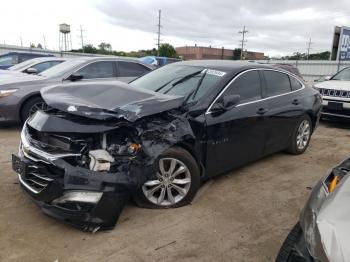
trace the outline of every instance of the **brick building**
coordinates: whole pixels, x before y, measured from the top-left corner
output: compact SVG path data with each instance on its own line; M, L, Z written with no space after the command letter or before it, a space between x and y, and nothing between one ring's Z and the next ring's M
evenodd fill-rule
M233 60L235 57L237 60L237 55L234 54L234 50L230 49L218 48L207 47L195 46L185 46L183 47L177 47L176 50L177 54L183 58L185 60L190 60L197 59L195 60L208 59L216 59ZM258 52L244 51L245 60L259 60L264 59L264 53Z

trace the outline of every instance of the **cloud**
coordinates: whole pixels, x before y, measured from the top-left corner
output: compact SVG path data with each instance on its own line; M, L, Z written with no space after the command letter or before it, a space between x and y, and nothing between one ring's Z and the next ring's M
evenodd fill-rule
M183 45L197 43L205 45L222 46L234 48L239 46L240 35L238 33L245 24L248 29L247 46L249 50L262 51L269 54L289 54L297 51L306 52L306 42L312 37L314 51L330 50L334 26L340 23L350 25L350 20L347 15L350 11L350 7L347 0L340 0L335 3L324 0L287 0L283 1L277 0L223 0L219 1L209 0L179 0L175 1L157 0L104 0L96 3L95 7L107 17L109 23L133 30L138 30L156 35L156 28L158 9L162 9L162 31L164 40L177 39L176 43Z

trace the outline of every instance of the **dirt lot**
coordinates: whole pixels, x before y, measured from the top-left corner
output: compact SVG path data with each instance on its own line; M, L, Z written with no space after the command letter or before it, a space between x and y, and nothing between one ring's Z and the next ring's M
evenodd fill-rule
M293 156L282 153L271 156L211 181L203 186L198 196L191 206L169 210L150 210L137 208L131 203L124 210L115 230L93 234L82 232L43 215L40 211L22 191L11 168L10 153L15 153L18 145L19 129L14 127L0 128L0 207L0 261L155 261L273 261L281 243L297 220L299 211L310 192L307 187L311 186L333 166L350 155L350 125L323 122L314 135L310 147L304 155Z

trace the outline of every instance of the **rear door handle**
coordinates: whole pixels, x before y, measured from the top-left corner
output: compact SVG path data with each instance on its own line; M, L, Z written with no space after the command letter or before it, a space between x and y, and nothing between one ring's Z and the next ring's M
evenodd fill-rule
M264 108L260 108L257 112L257 114L262 115L266 113L267 111L268 113L268 110Z
M298 105L300 103L298 99L294 99L292 103L294 105Z

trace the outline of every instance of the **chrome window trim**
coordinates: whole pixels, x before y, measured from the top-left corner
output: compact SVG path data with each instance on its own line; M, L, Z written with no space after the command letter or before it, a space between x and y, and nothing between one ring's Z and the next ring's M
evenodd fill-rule
M256 100L243 103L237 105L236 107L238 107L250 104L259 102L278 97L283 96L301 91L301 90L305 89L305 84L301 81L291 73L284 71L276 69L264 68L255 68L253 69L249 69L240 73L233 78L221 91L216 97L210 105L207 110L205 114L209 114L213 113L210 110L212 107L233 82L242 75L248 72L255 71L273 71L285 74L296 79L302 86L300 89L281 94L269 97L263 98Z

